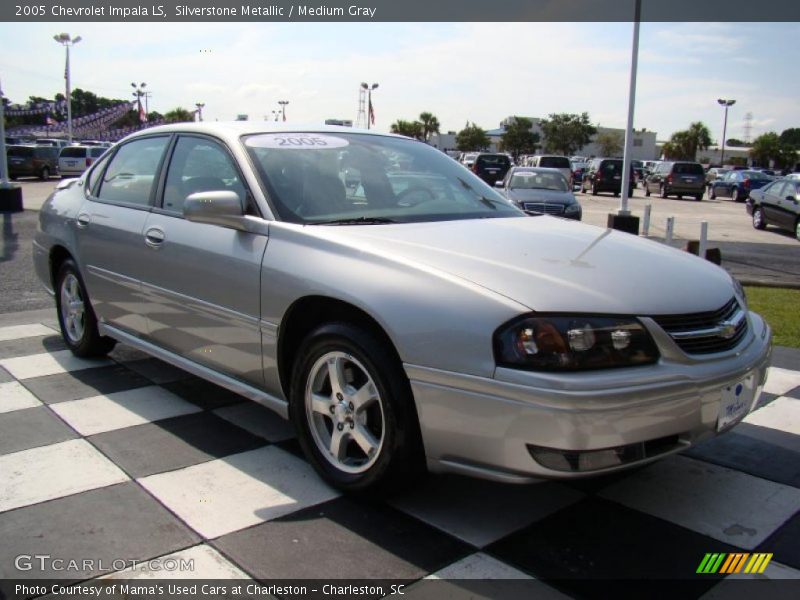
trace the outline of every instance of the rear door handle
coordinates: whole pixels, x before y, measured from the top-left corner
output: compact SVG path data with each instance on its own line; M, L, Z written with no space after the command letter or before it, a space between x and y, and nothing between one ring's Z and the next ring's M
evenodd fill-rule
M151 228L146 231L145 236L145 244L151 248L156 249L160 247L164 242L166 237L162 229L156 228Z
M77 216L76 223L77 227L83 229L87 227L91 221L91 216L87 213L82 213Z

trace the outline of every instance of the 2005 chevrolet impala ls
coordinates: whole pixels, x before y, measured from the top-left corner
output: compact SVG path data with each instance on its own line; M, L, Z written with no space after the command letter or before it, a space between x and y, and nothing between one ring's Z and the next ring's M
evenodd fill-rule
M696 257L634 236L553 217L526 215L447 155L408 138L332 127L280 129L264 122L157 126L124 139L79 179L62 182L43 208L34 247L37 274L54 294L63 337L75 356L102 356L119 340L270 407L293 422L306 455L322 477L344 491L374 491L425 470L458 472L509 482L600 474L647 463L731 428L754 408L765 379L772 333L763 319L748 309L742 288L722 269Z

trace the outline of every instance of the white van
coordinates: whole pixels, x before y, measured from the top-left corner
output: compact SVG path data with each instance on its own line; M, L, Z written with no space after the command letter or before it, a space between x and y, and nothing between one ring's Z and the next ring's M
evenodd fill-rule
M564 176L571 187L574 187L574 176L570 159L565 156L553 155L535 155L527 161L527 166L549 168L554 168L559 170Z
M59 170L62 177L79 176L89 167L94 163L94 161L104 154L107 148L100 146L84 146L69 146L61 149L58 162Z

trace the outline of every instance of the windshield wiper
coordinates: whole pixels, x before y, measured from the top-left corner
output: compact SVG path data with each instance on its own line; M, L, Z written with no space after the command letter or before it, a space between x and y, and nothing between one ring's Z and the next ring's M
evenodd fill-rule
M362 217L348 218L344 218L325 221L311 222L310 225L360 225L389 224L398 222L396 220L384 217L372 217L360 216Z

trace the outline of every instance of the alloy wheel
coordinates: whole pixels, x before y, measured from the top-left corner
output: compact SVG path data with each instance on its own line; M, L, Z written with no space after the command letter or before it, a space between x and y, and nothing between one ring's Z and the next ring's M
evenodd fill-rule
M306 381L305 394L305 411L313 441L324 458L338 470L353 474L363 473L373 465L380 455L385 436L385 424L383 401L372 377L364 366L351 355L340 351L331 351L321 356L314 364Z
M82 341L85 329L85 307L84 300L82 296L80 284L74 273L68 273L61 282L60 296L61 314L64 325L65 332L71 342L78 344Z

